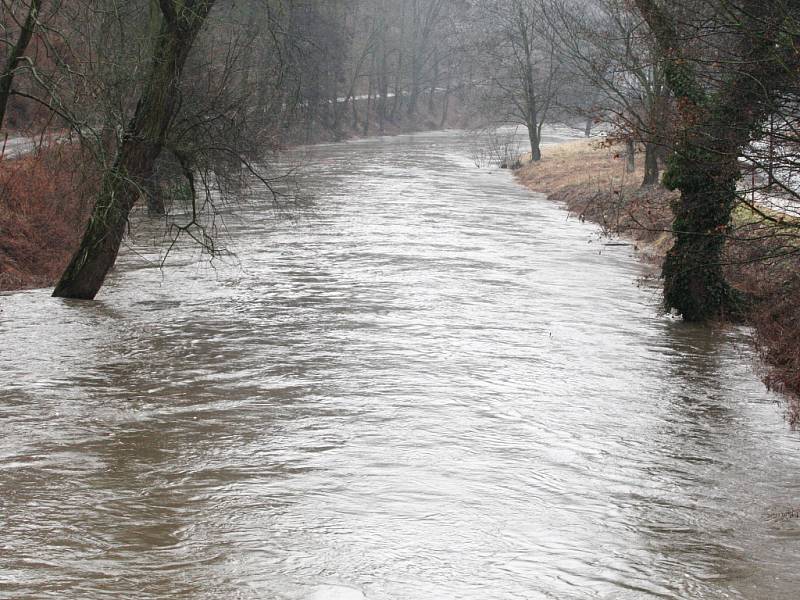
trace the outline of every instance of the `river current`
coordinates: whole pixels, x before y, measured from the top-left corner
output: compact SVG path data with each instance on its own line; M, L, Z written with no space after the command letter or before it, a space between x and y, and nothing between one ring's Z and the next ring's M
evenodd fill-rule
M248 200L226 217L226 237L237 258L208 263L183 246L159 269L159 251L142 223L96 303L57 300L45 289L0 296L0 597L100 599L474 600L795 599L800 591L800 438L785 423L780 399L761 385L746 330L690 326L659 312L657 289L641 283L642 270L629 246L606 245L593 226L570 219L561 207L518 186L508 171L475 166L467 137L453 131L315 146L299 182L314 198L303 210L279 211Z

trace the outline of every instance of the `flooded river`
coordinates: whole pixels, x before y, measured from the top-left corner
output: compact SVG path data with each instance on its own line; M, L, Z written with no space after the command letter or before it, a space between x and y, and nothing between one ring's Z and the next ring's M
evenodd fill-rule
M238 258L210 265L180 250L162 271L145 234L122 252L118 268L94 304L51 299L47 290L0 296L0 598L421 600L604 599L795 599L800 591L800 438L784 423L782 406L759 382L745 332L694 327L659 314L657 290L637 284L642 273L629 247L605 246L593 226L570 220L558 206L517 186L507 171L475 168L468 141L454 133L433 133L314 147L302 184L317 196L311 209L285 215L248 205L227 219L228 236Z

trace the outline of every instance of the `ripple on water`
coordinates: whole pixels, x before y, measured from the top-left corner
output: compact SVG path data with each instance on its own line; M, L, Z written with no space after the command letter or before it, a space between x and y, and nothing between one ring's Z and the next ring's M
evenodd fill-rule
M787 599L796 597L800 522L798 439L782 422L782 411L754 374L746 330L694 328L659 314L657 291L637 285L641 273L628 247L602 245L591 226L570 220L559 208L515 185L509 173L474 168L468 141L451 132L319 146L302 183L318 193L312 210L285 219L254 203L243 205L227 230L239 260L209 266L183 247L163 271L141 259L157 257L146 222L97 303L60 302L41 290L0 297L0 597L149 598L482 599Z

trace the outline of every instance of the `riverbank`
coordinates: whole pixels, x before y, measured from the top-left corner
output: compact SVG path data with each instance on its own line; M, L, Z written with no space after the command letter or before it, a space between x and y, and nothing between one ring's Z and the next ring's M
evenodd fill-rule
M678 195L660 186L640 186L643 176L641 164L632 172L627 172L623 152L590 140L576 140L547 148L540 162L526 164L515 172L519 182L533 191L547 194L550 199L563 204L573 216L601 225L605 234L630 239L642 259L655 267L659 266L672 243L670 202ZM800 333L800 254L786 250L789 243L782 227L744 208L736 211L733 233L727 245L724 258L726 274L732 285L754 298L754 303L748 314L748 324L753 327L756 345L764 363L759 369L766 384L789 397L788 418L792 424L800 423Z
M632 172L626 172L624 156L614 148L601 147L597 141L581 139L546 148L540 163L528 163L516 171L517 178L525 186L535 191L546 193L550 199L565 205L569 212L581 220L586 220L602 225L604 233L613 236L622 236L631 240L642 259L651 264L659 264L671 244L669 201L676 195L660 186L641 187L640 183L644 175L642 165L638 164Z
M98 182L87 176L97 170L88 158L82 159L76 146L58 143L58 136L38 136L34 138L22 136L7 141L0 164L0 292L53 286L77 249L90 213ZM367 102L357 102L358 111L343 110L341 118L335 129L317 125L308 131L286 131L286 148L304 144L356 139L378 135L395 135L464 126L465 113L456 98L451 98L445 119L438 103L431 110L426 100L412 117L404 108L397 110L394 118L380 120L374 105L366 106Z

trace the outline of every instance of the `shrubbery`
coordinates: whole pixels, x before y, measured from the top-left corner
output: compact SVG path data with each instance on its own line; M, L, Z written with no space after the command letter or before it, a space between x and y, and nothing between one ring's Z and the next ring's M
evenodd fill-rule
M3 159L0 163L0 290L50 286L57 280L77 247L91 208L91 202L96 192L97 180L90 175L95 170L84 168L88 161L76 146L64 144L54 144L17 159Z

